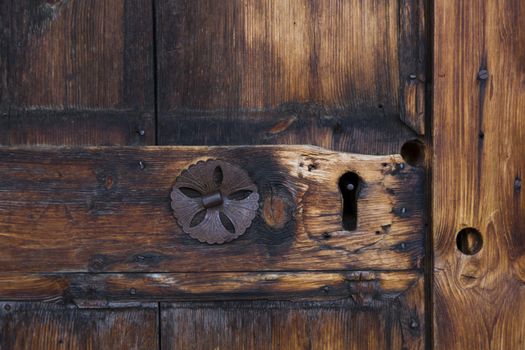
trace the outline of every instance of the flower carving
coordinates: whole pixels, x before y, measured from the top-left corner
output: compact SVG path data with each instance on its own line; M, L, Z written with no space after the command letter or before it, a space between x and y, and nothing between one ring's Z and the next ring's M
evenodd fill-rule
M174 215L182 229L194 239L211 244L221 244L235 239L242 235L250 225L257 213L259 197L256 186L244 170L232 164L219 160L199 161L182 172L176 180L171 193L171 205Z

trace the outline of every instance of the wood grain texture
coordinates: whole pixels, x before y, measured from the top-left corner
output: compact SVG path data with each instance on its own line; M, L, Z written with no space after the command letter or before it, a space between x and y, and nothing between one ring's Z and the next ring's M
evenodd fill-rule
M304 0L282 1L239 1L218 2L210 0L158 0L159 46L159 69L162 88L159 103L161 111L184 110L257 110L272 109L290 102L318 102L329 108L362 111L383 102L385 114L395 113L398 109L398 60L397 56L398 8L397 1L316 1Z
M8 350L63 349L96 350L96 349L149 350L158 348L157 317L157 309L156 305L139 309L125 308L109 310L79 309L50 304L0 302L0 348Z
M0 150L0 212L4 219L0 224L0 248L3 252L0 262L5 272L184 272L326 270L393 270L421 268L423 252L424 216L424 168L407 166L399 155L383 156L365 156L333 152L309 146L269 146L263 147L177 147L49 149L9 148ZM181 171L197 161L216 158L235 164L246 170L258 188L260 199L260 212L247 232L237 240L223 245L211 245L200 243L181 231L172 215L169 194L176 178ZM358 199L357 230L347 232L342 229L342 199L338 186L339 178L348 171L356 172L363 179ZM275 226L275 218L264 215L266 207L276 204L288 214L283 223Z
M400 3L399 55L400 75L400 113L401 119L419 135L423 135L425 131L426 85L427 56L426 4L425 0L402 0Z
M434 146L433 175L434 276L433 281L435 348L440 349L522 349L525 345L525 288L525 198L521 183L525 172L525 65L525 7L522 1L510 0L496 2L484 0L466 2L441 0L434 3L434 63L433 124ZM456 233L467 226L480 230L483 241L482 249L475 255L463 255L456 246ZM480 70L486 70L487 74L480 74Z
M423 349L424 339L424 316L422 292L422 279L406 292L392 299L377 300L365 305L350 300L331 302L292 303L288 302L247 302L187 303L161 304L161 348L166 349L295 349Z
M11 1L2 1L0 4L0 118L5 118L8 114L9 107L8 102L8 87L7 83L8 61L8 55L9 41L11 29L11 19L10 15ZM5 131L0 130L0 144L3 144L6 137Z
M55 145L74 144L100 144L115 145L155 143L153 65L153 43L152 7L150 2L145 0L32 1L32 0L2 2L10 4L8 16L11 22L8 44L7 95L2 102L9 105L9 113L0 117L0 128L8 130L2 141L3 144L51 144ZM144 136L137 136L138 130L145 130Z
M114 273L94 274L78 273L59 274L0 274L0 297L4 300L29 301L56 301L78 305L97 303L106 306L119 301L144 301L249 300L333 300L350 298L359 304L366 305L378 300L394 299L418 283L422 276L418 271L384 272L356 271L347 272L277 272L169 273L134 273L120 274Z
M418 43L424 36L413 35L418 29L417 20L420 16L417 2L403 4L403 17L405 34L400 42L400 6L397 0L352 1L329 0L258 1L156 0L158 49L159 143L184 145L290 144L312 144L337 150L377 154L398 153L401 142L415 135L400 119L400 95L405 89L400 86L400 49L409 60L403 65L403 71L419 72L418 79L424 80L424 72L420 71Z

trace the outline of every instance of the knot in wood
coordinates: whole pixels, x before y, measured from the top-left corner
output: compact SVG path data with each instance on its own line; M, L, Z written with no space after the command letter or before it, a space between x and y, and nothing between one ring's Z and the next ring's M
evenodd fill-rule
M175 217L185 233L202 242L213 244L221 244L236 239L246 231L255 217L259 206L259 196L257 188L250 178L246 171L235 165L219 160L199 161L182 172L176 180L171 193L171 206Z

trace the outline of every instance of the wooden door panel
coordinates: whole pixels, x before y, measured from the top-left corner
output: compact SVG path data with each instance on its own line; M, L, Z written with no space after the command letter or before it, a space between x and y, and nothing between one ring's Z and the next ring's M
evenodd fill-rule
M356 298L333 302L297 303L285 302L235 302L213 303L161 303L161 348L166 349L284 349L345 349L423 349L425 340L424 331L423 279L420 279L407 291L391 299L381 298L366 302L362 299Z
M510 0L498 2L477 0L468 3L462 2L436 1L434 5L435 27L434 60L435 78L433 100L433 141L434 145L432 207L434 228L433 243L434 260L433 291L435 347L439 349L519 349L525 347L525 288L525 198L521 183L525 172L525 44L524 2Z
M157 316L157 305L144 305L139 309L121 308L109 310L105 309L80 309L50 304L32 303L0 302L0 349L28 350L43 349L74 349L85 350L106 349L119 350L150 350L158 348Z
M376 154L389 154L398 152L404 140L414 136L413 132L401 122L400 118L420 133L424 132L424 5L416 1L338 1L326 0L313 2L306 0L280 1L216 1L156 0L158 50L159 144L209 145L216 144L314 144L331 149Z
M160 326L163 348L187 348L422 348L425 341L424 292L425 170L423 165L410 166L398 155L404 143L424 133L424 94L426 63L425 0L352 1L329 0L257 1L165 0L3 1L0 41L0 94L0 145L144 145L148 144L207 145L313 144L334 150L381 156L348 155L302 146L266 148L201 148L57 149L7 148L0 151L0 182L1 244L0 300L61 302L69 307L15 302L0 317L8 348L69 347L104 348L158 348L151 327ZM262 194L255 222L244 236L220 246L208 246L185 235L172 216L169 193L177 175L192 163L215 156L246 167ZM341 213L344 206L337 180L347 171L354 171L364 180L358 201L356 230L344 230ZM158 324L153 304L144 308L143 301L163 301L162 324ZM130 302L131 309L120 310L121 301Z
M2 91L3 113L0 117L0 128L4 131L0 139L0 144L46 144L61 145L98 144L111 145L146 144L155 142L153 75L153 45L152 6L148 0L28 1L2 1L5 18L9 18L11 30L2 37L7 49L5 76L2 80L10 88Z

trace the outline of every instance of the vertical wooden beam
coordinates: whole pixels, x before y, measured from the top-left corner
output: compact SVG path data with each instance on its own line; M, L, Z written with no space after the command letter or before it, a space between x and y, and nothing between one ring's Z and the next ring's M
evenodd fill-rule
M486 0L460 1L436 0L434 4L433 105L433 237L434 259L433 298L434 342L437 349L516 349L525 347L525 191L521 185L525 172L525 20L525 4L519 0L490 1ZM456 236L463 229L464 236Z

